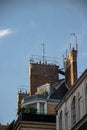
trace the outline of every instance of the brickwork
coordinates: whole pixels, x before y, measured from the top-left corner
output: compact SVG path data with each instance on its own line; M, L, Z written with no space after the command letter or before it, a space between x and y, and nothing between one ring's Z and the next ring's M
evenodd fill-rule
M0 130L7 130L8 125L4 125L0 124Z
M73 49L69 52L71 53L66 57L65 62L65 79L68 86L72 86L75 82L77 79L77 51Z
M30 96L29 95L28 93L20 92L17 94L18 102L18 110L21 104L22 99L26 96Z
M47 113L54 114L56 114L55 109L55 108L57 104L47 103Z
M52 85L53 84L57 82L58 82L58 66L54 65L42 64L34 63L30 63L29 70L30 68L30 95L32 95L36 93L37 89L37 87L38 87L46 83L48 83Z

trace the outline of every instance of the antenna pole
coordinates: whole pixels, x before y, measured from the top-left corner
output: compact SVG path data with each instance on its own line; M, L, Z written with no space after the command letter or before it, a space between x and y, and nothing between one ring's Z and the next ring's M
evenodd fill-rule
M74 38L75 36L76 48L78 54L78 48L77 37L75 33L73 33Z
M71 42L70 44L70 52L71 50Z
M78 48L77 37L75 33L70 34L75 37L75 41L76 45L77 54L78 56Z
M70 34L75 37L76 49L78 52L78 48L77 37L75 33Z
M43 51L43 57L42 55L43 59L43 63L45 63L45 45L46 44L42 43Z

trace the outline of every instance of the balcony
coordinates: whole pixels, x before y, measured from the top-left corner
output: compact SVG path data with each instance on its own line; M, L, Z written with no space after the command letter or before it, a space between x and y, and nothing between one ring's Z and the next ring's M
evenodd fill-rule
M40 114L32 114L28 113L30 114L24 113L20 113L18 117L17 121L26 121L39 122L52 123L56 123L56 115L52 115Z
M31 124L33 123L35 126L36 127L37 127L37 123L40 128L42 127L43 129L45 127L46 130L48 126L50 129L52 126L53 130L57 129L56 128L56 115L52 115L40 114L34 114L28 113L30 114L26 113L20 113L17 119L12 128L12 130L13 130L14 127L14 130L16 130L18 126L18 124L25 123L25 124L28 123L31 125L27 126L33 128ZM49 124L51 125L48 125Z

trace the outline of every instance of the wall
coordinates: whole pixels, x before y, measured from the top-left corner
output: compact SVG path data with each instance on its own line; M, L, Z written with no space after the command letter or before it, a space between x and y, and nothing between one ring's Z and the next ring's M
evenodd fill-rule
M19 122L17 126L14 130L56 130L56 123L47 123L41 122L43 123L39 122L31 122L27 121L29 122L24 121L23 122Z
M32 95L36 93L37 91L37 87L38 87L45 84L46 83L48 83L52 85L57 82L58 82L59 77L58 76L58 66L54 65L44 64L34 63L30 63L29 67L30 71L29 70L30 74L30 95Z
M8 126L9 125L4 125L0 124L0 130L6 130Z
M65 100L62 105L58 108L57 118L57 122L56 124L57 130L61 130L59 128L60 123L59 125L59 119L61 111L62 111L62 129L66 130L68 130L66 129L71 130L72 127L81 120L86 113L87 112L86 109L85 95L85 91L87 82L87 79L84 79L75 90L76 91L72 91L74 92L67 98L65 98ZM76 111L75 110L76 114L76 122L73 126L72 124L71 117L71 104L74 97L76 97L75 100L76 98L75 105L75 109ZM66 125L66 114L68 115L67 118L68 116L67 121L68 121Z
M64 62L65 70L65 79L66 83L68 86L69 87L70 87L76 82L77 78L77 50L76 50L73 48L70 52L68 56L66 57Z
M29 93L25 93L20 91L17 95L17 102L18 106L17 106L19 110L21 103L22 99L27 96L29 96Z
M56 114L55 109L55 108L57 104L51 103L48 102L47 105L47 113L54 114Z

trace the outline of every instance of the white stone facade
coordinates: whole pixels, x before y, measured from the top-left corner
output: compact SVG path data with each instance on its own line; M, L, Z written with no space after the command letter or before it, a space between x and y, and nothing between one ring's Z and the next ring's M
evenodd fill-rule
M63 99L57 106L56 109L57 113L56 122L56 130L71 130L76 123L77 123L83 118L86 113L87 115L87 69L80 77L75 84Z

